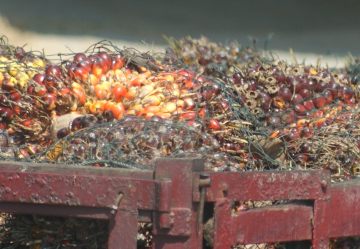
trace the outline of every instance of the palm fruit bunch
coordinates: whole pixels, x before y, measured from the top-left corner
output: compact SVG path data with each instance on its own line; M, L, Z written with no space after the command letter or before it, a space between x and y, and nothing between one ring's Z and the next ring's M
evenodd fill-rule
M227 75L228 77L234 72L235 68L253 61L255 61L259 58L263 58L262 53L253 47L242 47L238 42L231 42L225 45L220 43L211 42L205 37L201 37L198 39L194 39L190 37L186 37L179 40L172 38L166 38L167 41L170 47L166 50L166 54L164 58L165 63L173 64L182 67L186 66L191 68L206 75L214 76L222 78Z
M114 52L102 51L87 53L77 53L68 60L62 62L62 66L50 66L61 70L61 76L57 77L65 83L56 83L58 93L67 92L73 101L63 102L68 104L58 105L59 96L57 95L54 108L56 115L62 115L67 112L74 111L81 114L91 114L100 120L121 119L129 115L133 115L147 119L156 118L177 120L185 123L211 135L215 136L220 146L220 151L230 154L233 162L230 167L234 168L235 163L242 162L242 168L248 161L244 148L247 143L246 133L254 120L238 102L238 98L230 87L222 81L198 75L192 70L182 69L174 69L170 66L162 65L148 57L142 65L139 61L133 62L134 54L129 55L127 51ZM69 126L64 127L57 132L59 138L86 126L79 123L79 119Z
M300 137L295 141L288 143L288 149L291 156L296 163L304 168L321 168L330 170L333 181L341 181L350 179L354 176L360 176L360 169L359 165L360 161L360 109L358 104L329 117L326 124L313 131L312 134L304 137Z
M358 108L358 92L357 79L359 72L358 59L354 58L345 69L335 70L319 66L312 66L301 64L293 65L283 61L277 61L254 49L245 49L233 44L225 45L210 42L204 37L199 39L185 38L180 40L168 39L171 48L167 50L165 61L172 62L179 67L190 67L198 73L222 79L227 88L232 90L237 97L236 102L249 111L248 117L257 129L247 136L248 144L245 148L248 152L246 156L250 157L253 164L244 169L266 169L265 164L273 164L270 169L283 168L292 168L327 167L316 157L306 157L299 150L300 141L307 139L318 139L324 142L327 138L327 127L340 124L343 116L350 115ZM355 132L356 123L353 128L347 128L350 135ZM317 144L313 143L312 151L316 151ZM264 149L266 153L255 153ZM342 164L342 160L336 160L337 164ZM267 138L263 137L266 129ZM351 171L352 166L349 166L347 171ZM260 130L261 136L257 136Z
M141 117L129 115L118 121L110 122L99 119L95 116L91 115L86 115L77 118L72 121L72 129L80 129L61 139L60 139L34 161L47 161L66 164L72 164L101 167L114 167L147 169L151 169L156 158L163 157L199 157L204 158L206 166L210 169L216 165L227 165L227 158L226 154L219 151L219 143L214 137L194 127L189 126L185 123L169 119L163 119L153 116L149 121ZM75 123L78 127L73 127Z
M242 98L243 103L255 114L265 118L266 125L275 127L280 126L289 125L301 119L312 118L316 116L323 116L319 111L327 111L329 106L352 106L357 102L356 89L350 81L345 75L335 73L325 68L315 68L310 66L298 65L294 66L281 62L277 63L258 63L247 67L234 74L232 79L235 89Z
M243 104L259 119L268 130L270 139L281 139L286 147L286 156L282 155L277 159L282 163L294 167L307 168L314 167L327 168L326 163L318 158L320 153L319 146L328 142L332 134L330 127L335 126L344 129L350 134L356 133L356 118L354 114L358 109L358 89L350 76L340 70L336 71L326 68L303 65L292 65L282 62L260 62L250 63L240 68L230 79ZM303 140L308 140L307 147L311 147L312 153L318 156L306 156L299 149L299 145ZM344 116L351 116L350 122L354 122L352 127L349 123L345 124ZM334 154L337 150L328 144L327 150ZM344 162L339 159L334 167L338 169ZM337 140L342 140L338 133ZM357 160L351 160L353 165ZM344 148L339 146L338 151Z
M48 128L51 123L51 119L47 109L48 96L39 94L42 91L36 87L36 91L29 93L28 89L34 84L38 75L44 72L47 61L42 57L30 52L25 52L23 48L10 46L5 43L0 43L0 115L1 145L1 156L15 156L12 151L6 149L13 146L17 146L17 156L22 157L36 153L40 146L48 144Z
M11 150L1 154L2 157L28 158L47 147L57 138L53 136L53 124L60 118L68 114L92 114L101 120L121 119L129 115L134 115L148 119L155 117L162 119L170 119L183 122L200 130L205 133L215 136L220 146L220 152L230 153L233 162L232 167L238 162L242 162L241 167L247 162L247 156L243 147L247 144L246 133L251 125L250 117L238 103L237 98L227 84L220 80L216 80L198 75L193 70L175 69L171 66L161 64L148 55L127 50L109 49L103 44L98 44L89 52L73 54L68 60L64 60L59 63L51 63L42 58L17 48L3 47L4 60L2 89L3 93L1 104L3 108L2 129L5 133L1 135L2 147L11 147ZM77 124L72 124L70 128L65 126L57 132L60 138L71 132L80 129Z

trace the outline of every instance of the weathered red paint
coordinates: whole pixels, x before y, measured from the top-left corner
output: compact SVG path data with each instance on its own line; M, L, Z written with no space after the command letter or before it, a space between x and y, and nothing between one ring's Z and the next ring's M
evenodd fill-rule
M259 201L264 200L309 200L316 199L323 195L325 188L330 182L329 172L325 171L310 170L308 171L258 172L245 172L241 173L231 172L210 173L211 185L207 190L207 201L215 201L216 199L225 197L230 199Z
M17 167L12 168L12 164L5 163L0 165L0 200L3 202L17 202L35 204L48 204L74 206L105 207L116 209L118 207L117 200L119 193L127 194L130 190L137 192L137 204L139 208L153 210L155 205L155 181L148 179L149 172L137 172L125 170L110 171L99 169L91 170L84 168L83 172L80 168L75 169L75 174L67 167L59 167L49 166L39 167L24 163L21 169Z
M197 159L159 159L154 170L143 171L115 169L95 169L54 165L44 165L8 162L0 163L0 211L4 212L27 213L85 218L104 219L110 220L109 249L135 249L138 221L154 223L154 249L172 249L201 248L203 240L202 211L204 202L208 204L213 203L214 233L214 249L227 249L236 244L289 241L312 240L313 249L327 249L331 238L360 235L360 180L354 180L343 183L330 183L330 176L328 171L255 172L237 173L228 172L224 173L204 172L202 161ZM233 215L230 204L235 200L246 201L287 200L286 204L240 211ZM199 179L206 174L206 179Z
M287 204L271 206L239 211L236 214L232 213L232 207L231 202L227 199L220 199L216 202L215 211L214 248L221 249L227 249L237 244L243 244L241 245L279 241L292 241L311 240L312 236L312 217L313 211L311 206L291 204Z
M195 172L200 172L204 170L202 160L194 159L190 160L178 159L162 159L157 162L155 170L155 179L162 181L165 179L172 179L172 184L170 190L169 188L171 198L170 201L170 209L168 213L161 212L161 216L155 214L154 219L154 249L174 249L197 248L202 248L202 233L198 233L197 219L197 204L193 200L193 187ZM162 224L166 224L165 228Z

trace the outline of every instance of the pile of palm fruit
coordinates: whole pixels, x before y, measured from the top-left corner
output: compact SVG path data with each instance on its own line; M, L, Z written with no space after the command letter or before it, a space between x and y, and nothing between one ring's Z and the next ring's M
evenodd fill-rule
M101 167L151 168L156 157L197 156L204 158L206 169L214 171L281 170L324 168L331 170L333 181L343 181L360 173L359 160L360 139L358 69L356 60L346 68L337 70L324 67L289 63L276 60L251 47L241 47L238 43L221 44L210 42L205 38L176 40L171 38L164 57L156 57L127 49L120 49L107 42L98 43L84 52L62 56L59 63L2 41L0 48L0 155L3 159L72 164ZM89 230L86 222L74 226L73 220L51 221L41 217L19 216L7 216L0 232L1 248L106 248L101 228ZM76 232L80 229L89 232L79 239ZM45 233L52 230L53 235Z

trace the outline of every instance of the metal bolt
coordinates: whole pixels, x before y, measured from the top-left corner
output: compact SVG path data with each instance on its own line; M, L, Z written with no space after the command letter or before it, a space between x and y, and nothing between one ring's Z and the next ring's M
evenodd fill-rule
M197 229L199 234L200 234L202 230L203 220L204 209L206 193L206 187L210 186L211 183L210 176L208 173L201 172L199 176L199 180L200 196L200 200L198 210L198 222Z

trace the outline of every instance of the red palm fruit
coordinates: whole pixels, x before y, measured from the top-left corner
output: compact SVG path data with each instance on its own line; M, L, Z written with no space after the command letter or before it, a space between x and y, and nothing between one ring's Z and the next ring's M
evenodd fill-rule
M195 120L197 115L196 116L196 112L192 111L188 112L186 112L181 114L179 118L181 120Z
M302 164L304 164L308 162L309 160L309 155L305 154L298 154L296 157L296 161L297 161Z
M301 152L306 153L306 154L311 152L311 144L307 142L306 142L300 146Z
M192 127L197 128L201 127L201 124L200 123L195 121L196 120L189 120L191 121L187 121L187 125L188 125Z
M184 83L185 88L188 89L193 89L196 85L194 81L192 80L185 80Z
M261 107L262 107L264 111L265 111L269 109L271 104L271 99L270 95L264 92L260 92L259 96L260 96Z
M315 106L315 107L319 109L324 107L327 103L327 102L326 98L322 95L316 95L314 99L313 98L313 102Z
M287 139L290 141L294 141L300 138L300 133L298 129L296 128L292 128L289 132L287 136Z
M219 84L213 83L212 85L212 89L213 89L216 95L220 94L222 90L221 86Z
M17 102L21 99L21 95L18 91L14 91L10 93L10 99L15 102Z
M312 128L305 126L306 127L302 127L301 130L301 137L303 137L308 138L313 136L313 128Z
M23 126L27 127L31 127L33 123L33 120L31 119L25 119L25 120L21 122Z
M93 63L91 71L95 76L100 77L102 76L104 72L103 65L104 63L102 58L98 57L96 57Z
M68 127L65 127L60 129L56 132L58 133L56 134L58 139L64 138L65 136L69 135L71 131Z
M339 93L340 87L337 83L329 83L327 87L327 89L331 91L332 94L335 99L339 97Z
M50 75L46 75L43 82L45 86L49 89L52 88L56 88L57 84L57 80L54 76Z
M119 84L115 85L112 89L112 95L113 99L117 102L123 99L127 94L127 90L126 86Z
M8 128L6 127L8 127L6 123L2 122L0 122L0 130L4 130Z
M141 86L142 82L142 81L141 77L137 76L139 77L136 77L131 80L129 85L132 86L137 87Z
M334 98L334 97L331 91L329 90L324 90L323 94L324 98L325 96L326 104L329 104L333 102Z
M100 100L106 99L108 98L110 93L109 94L109 90L108 87L102 84L97 84L94 89L96 98Z
M25 50L21 47L16 47L15 50L15 55L18 60L20 60L24 58L26 54Z
M317 119L315 122L314 120L314 125L318 128L320 128L326 125L326 118L321 118Z
M304 101L303 104L306 110L309 111L313 110L315 108L314 104L312 100L306 100L308 101Z
M62 70L60 66L56 65L49 65L46 69L45 71L46 75L50 75L56 78L60 78L62 74Z
M346 100L345 99L345 103L349 105L353 105L356 104L357 101L356 101L355 97L350 98L352 99Z
M0 94L0 104L4 105L5 103L5 106L8 102L8 98L7 95L3 94Z
M37 96L44 96L47 92L47 88L45 86L41 85L37 85L34 87L34 91Z
M67 87L63 87L65 88L61 88L59 91L59 94L64 96L70 94L71 93L71 89Z
M323 92L328 86L329 85L325 82L321 80L315 84L315 91L319 93Z
M301 127L307 126L308 125L310 121L308 119L302 118L298 120L297 119L296 126L296 127L300 128Z
M243 77L242 76L241 74L237 72L238 73L234 73L232 76L232 77L234 84L241 84L242 82Z
M285 83L286 81L286 77L284 73L280 71L277 71L277 72L273 74L273 76L276 80L278 83Z
M13 119L14 115L15 114L13 110L7 107L4 107L0 106L0 116L3 120L10 121Z
M74 78L78 80L79 81L85 82L88 78L89 76L89 72L85 69L81 67L76 67L73 72Z
M353 89L347 86L343 86L342 88L341 86L340 95L341 93L340 97L342 100L347 101L349 100L355 95Z
M15 83L12 81L8 79L4 79L3 83L2 84L2 89L8 91L16 90L15 89Z
M114 70L123 68L125 64L125 59L119 54L115 54L117 55L113 55L111 59L111 69Z
M206 108L204 107L200 109L198 113L199 117L203 119L207 117L208 112Z
M34 75L33 78L34 81L39 84L43 84L45 78L45 74L42 74L38 73Z
M136 87L129 87L127 90L127 92L125 96L125 97L127 100L131 100L135 99L136 95L137 97L138 92L138 88ZM160 102L161 101L157 98L155 98L157 99L152 101L156 101Z
M123 104L121 103L117 103L115 104L111 107L111 111L113 115L114 118L119 120L119 119L123 118L125 112L125 108Z
M81 116L82 117L78 117L71 121L70 127L71 131L76 131L81 129L84 128L83 119L85 119Z
M311 97L312 93L309 89L304 89L306 88L302 89L299 91L299 94L305 99L307 99Z
M87 59L87 56L83 53L76 53L74 56L73 60L74 64L75 62L76 64L81 62Z
M74 73L77 68L78 67L74 64L71 64L71 65L67 67L67 73L69 77L73 79L75 78L75 74Z
M291 102L294 104L298 104L303 102L303 97L299 94L295 94L292 98Z
M20 115L22 111L22 109L18 106L13 106L13 110L16 115Z
M256 91L257 89L257 83L255 81L251 81L245 84L249 85L248 86L248 89L251 91Z
M285 103L284 99L280 98L282 97L277 96L275 98L274 96L272 103L274 107L281 109L285 108Z
M282 123L290 124L294 122L295 120L295 112L291 110L292 111L289 111L285 113L281 116L281 119Z
M293 93L291 91L288 87L283 87L279 89L278 95L284 99L285 101L289 102L291 99Z
M75 96L77 100L80 105L84 105L86 102L86 94L84 90L79 88L74 88L72 89L74 96Z
M316 118L320 118L324 116L324 114L323 110L318 110L314 111L311 115L311 117Z
M182 70L179 70L175 73L182 76L186 78L186 79L190 79L194 77L194 73L190 71L185 69L180 69Z
M211 119L210 118L208 127L212 130L220 130L221 128L219 121L215 119Z
M315 80L311 79L309 79L307 83L307 88L305 88L311 91L315 90L316 88L316 84L317 84Z
M42 99L44 102L47 109L48 110L54 110L56 107L56 99L57 99L55 94L49 93L45 94L42 98Z
M35 86L31 85L29 87L28 85L27 92L29 95L34 95L35 93Z
M103 68L104 72L106 72L110 69L112 65L112 61L110 55L108 53L104 52L100 52L96 54L98 55L97 56L101 58L102 58L103 62Z
M77 64L77 68L78 67L82 68L85 72L89 73L91 71L92 63L89 58L87 58L83 60Z
M303 89L305 89L307 85L305 80L304 79L300 79L299 77L299 79L294 81L292 85L293 86L292 90L295 90L296 93L298 93Z
M216 94L214 89L208 88L203 89L201 90L201 94L202 98L206 101L210 101L213 97L215 97Z
M278 131L280 130L276 130L272 132L269 137L273 139L278 137L281 136L285 135L285 133L283 132Z
M233 151L237 148L235 148L235 144L231 143L224 143L223 148L226 150L231 151Z
M300 104L296 104L294 108L295 112L299 114L300 115L305 115L307 110L306 109L304 105Z

